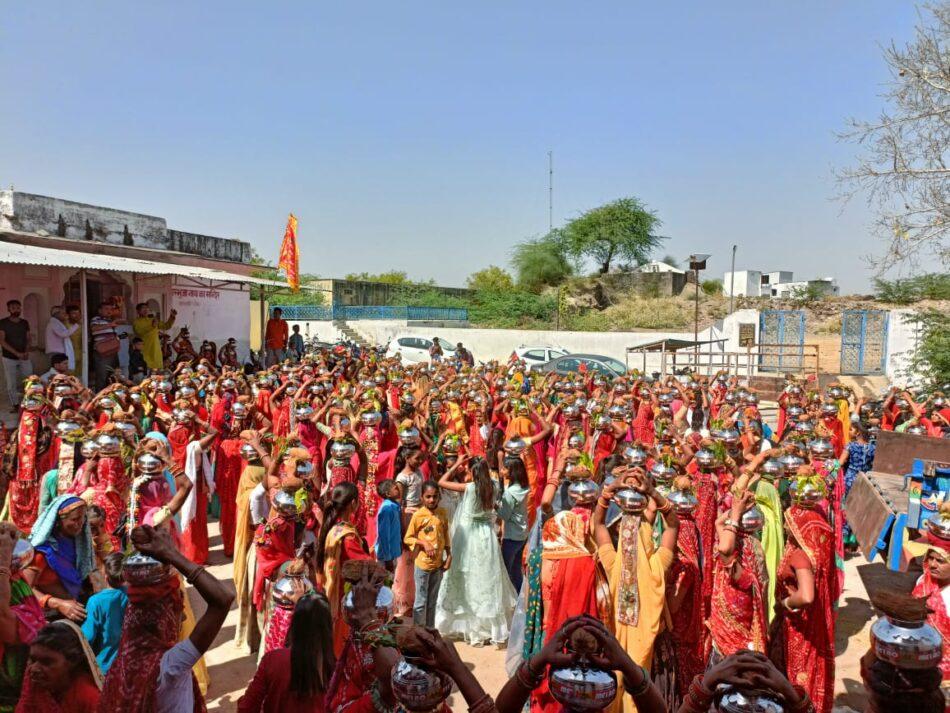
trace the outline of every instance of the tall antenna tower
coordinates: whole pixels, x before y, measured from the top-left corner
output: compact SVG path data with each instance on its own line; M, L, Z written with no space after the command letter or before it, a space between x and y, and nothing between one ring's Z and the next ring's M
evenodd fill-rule
M553 151L548 151L549 165L549 233L553 228Z

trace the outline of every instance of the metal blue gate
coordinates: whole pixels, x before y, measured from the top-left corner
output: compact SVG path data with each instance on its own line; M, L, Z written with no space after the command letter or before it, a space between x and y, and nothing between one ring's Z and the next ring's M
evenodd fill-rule
M884 374L887 354L886 346L888 331L889 312L882 310L847 310L842 313L841 328L841 352L840 373L847 375L867 375Z
M790 369L801 369L804 360L805 316L802 310L762 310L760 314L759 337L759 370L764 371L782 371Z

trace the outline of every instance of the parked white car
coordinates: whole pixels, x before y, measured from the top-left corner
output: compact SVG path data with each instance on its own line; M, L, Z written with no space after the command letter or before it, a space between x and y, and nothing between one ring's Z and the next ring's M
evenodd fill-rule
M528 346L522 345L514 350L514 353L518 358L523 360L528 368L545 364L554 359L569 353L568 350L560 347Z
M403 362L413 364L430 362L429 350L433 343L431 339L410 335L394 337L389 343L386 353L387 358L401 356ZM454 359L455 348L444 339L440 339L444 359Z

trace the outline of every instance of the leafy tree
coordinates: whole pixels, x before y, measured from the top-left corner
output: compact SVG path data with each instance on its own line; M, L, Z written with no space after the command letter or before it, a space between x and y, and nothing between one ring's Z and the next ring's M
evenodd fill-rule
M874 280L875 292L875 297L881 301L894 304L911 304L925 299L936 300L950 300L950 274L944 273L930 273L912 277L890 281L879 277Z
M346 274L345 279L351 281L378 282L393 285L400 285L413 284L405 271L399 271L394 270L376 274L365 272Z
M675 257L669 254L667 254L659 261L678 269L680 267L679 260Z
M615 259L641 264L647 261L652 251L664 240L653 231L661 224L655 213L646 209L642 202L634 197L619 199L584 213L567 224L563 231L565 253L578 259L589 258L595 261L601 274L607 273Z
M539 292L544 286L557 286L573 273L573 267L565 252L563 231L555 229L543 237L526 241L515 246L512 256L512 264L516 272L518 287L533 292Z
M922 385L939 389L950 382L950 314L943 310L933 309L917 310L915 315L905 318L916 325L918 332L917 348L912 353L906 375L922 382Z
M950 263L950 191L948 187L950 168L946 164L950 127L950 4L942 2L927 7L912 43L900 48L893 43L884 49L884 58L890 70L891 81L884 96L890 107L873 121L851 120L849 129L840 137L861 146L862 154L854 166L839 173L845 199L861 193L877 211L876 231L885 243L884 252L873 260L880 272L905 261L916 261L934 254L946 265Z
M471 274L466 281L467 288L479 291L502 291L514 289L514 281L511 275L505 270L493 264L486 268Z
M701 282L701 287L704 293L711 296L716 295L721 295L723 292L723 287L721 279L709 279Z

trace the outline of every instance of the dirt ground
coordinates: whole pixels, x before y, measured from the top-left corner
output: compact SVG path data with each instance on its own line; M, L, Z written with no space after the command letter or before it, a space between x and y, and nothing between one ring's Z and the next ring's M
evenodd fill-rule
M846 561L845 589L839 604L837 627L836 708L862 710L866 706L860 678L860 658L868 649L872 613L867 593L884 587L907 588L914 578L889 572L881 562L869 563L860 555ZM256 671L256 656L241 656L233 645L237 614L233 609L205 659L212 679L207 698L209 711L222 713L236 710L237 702ZM507 679L504 667L505 651L492 647L476 648L458 642L458 648L463 660L470 668L488 693L496 695ZM216 576L230 583L233 568L222 554L217 522L210 523L212 548L209 570ZM205 607L194 589L189 588L191 600L199 616ZM453 710L466 711L464 701L456 694L450 701Z

